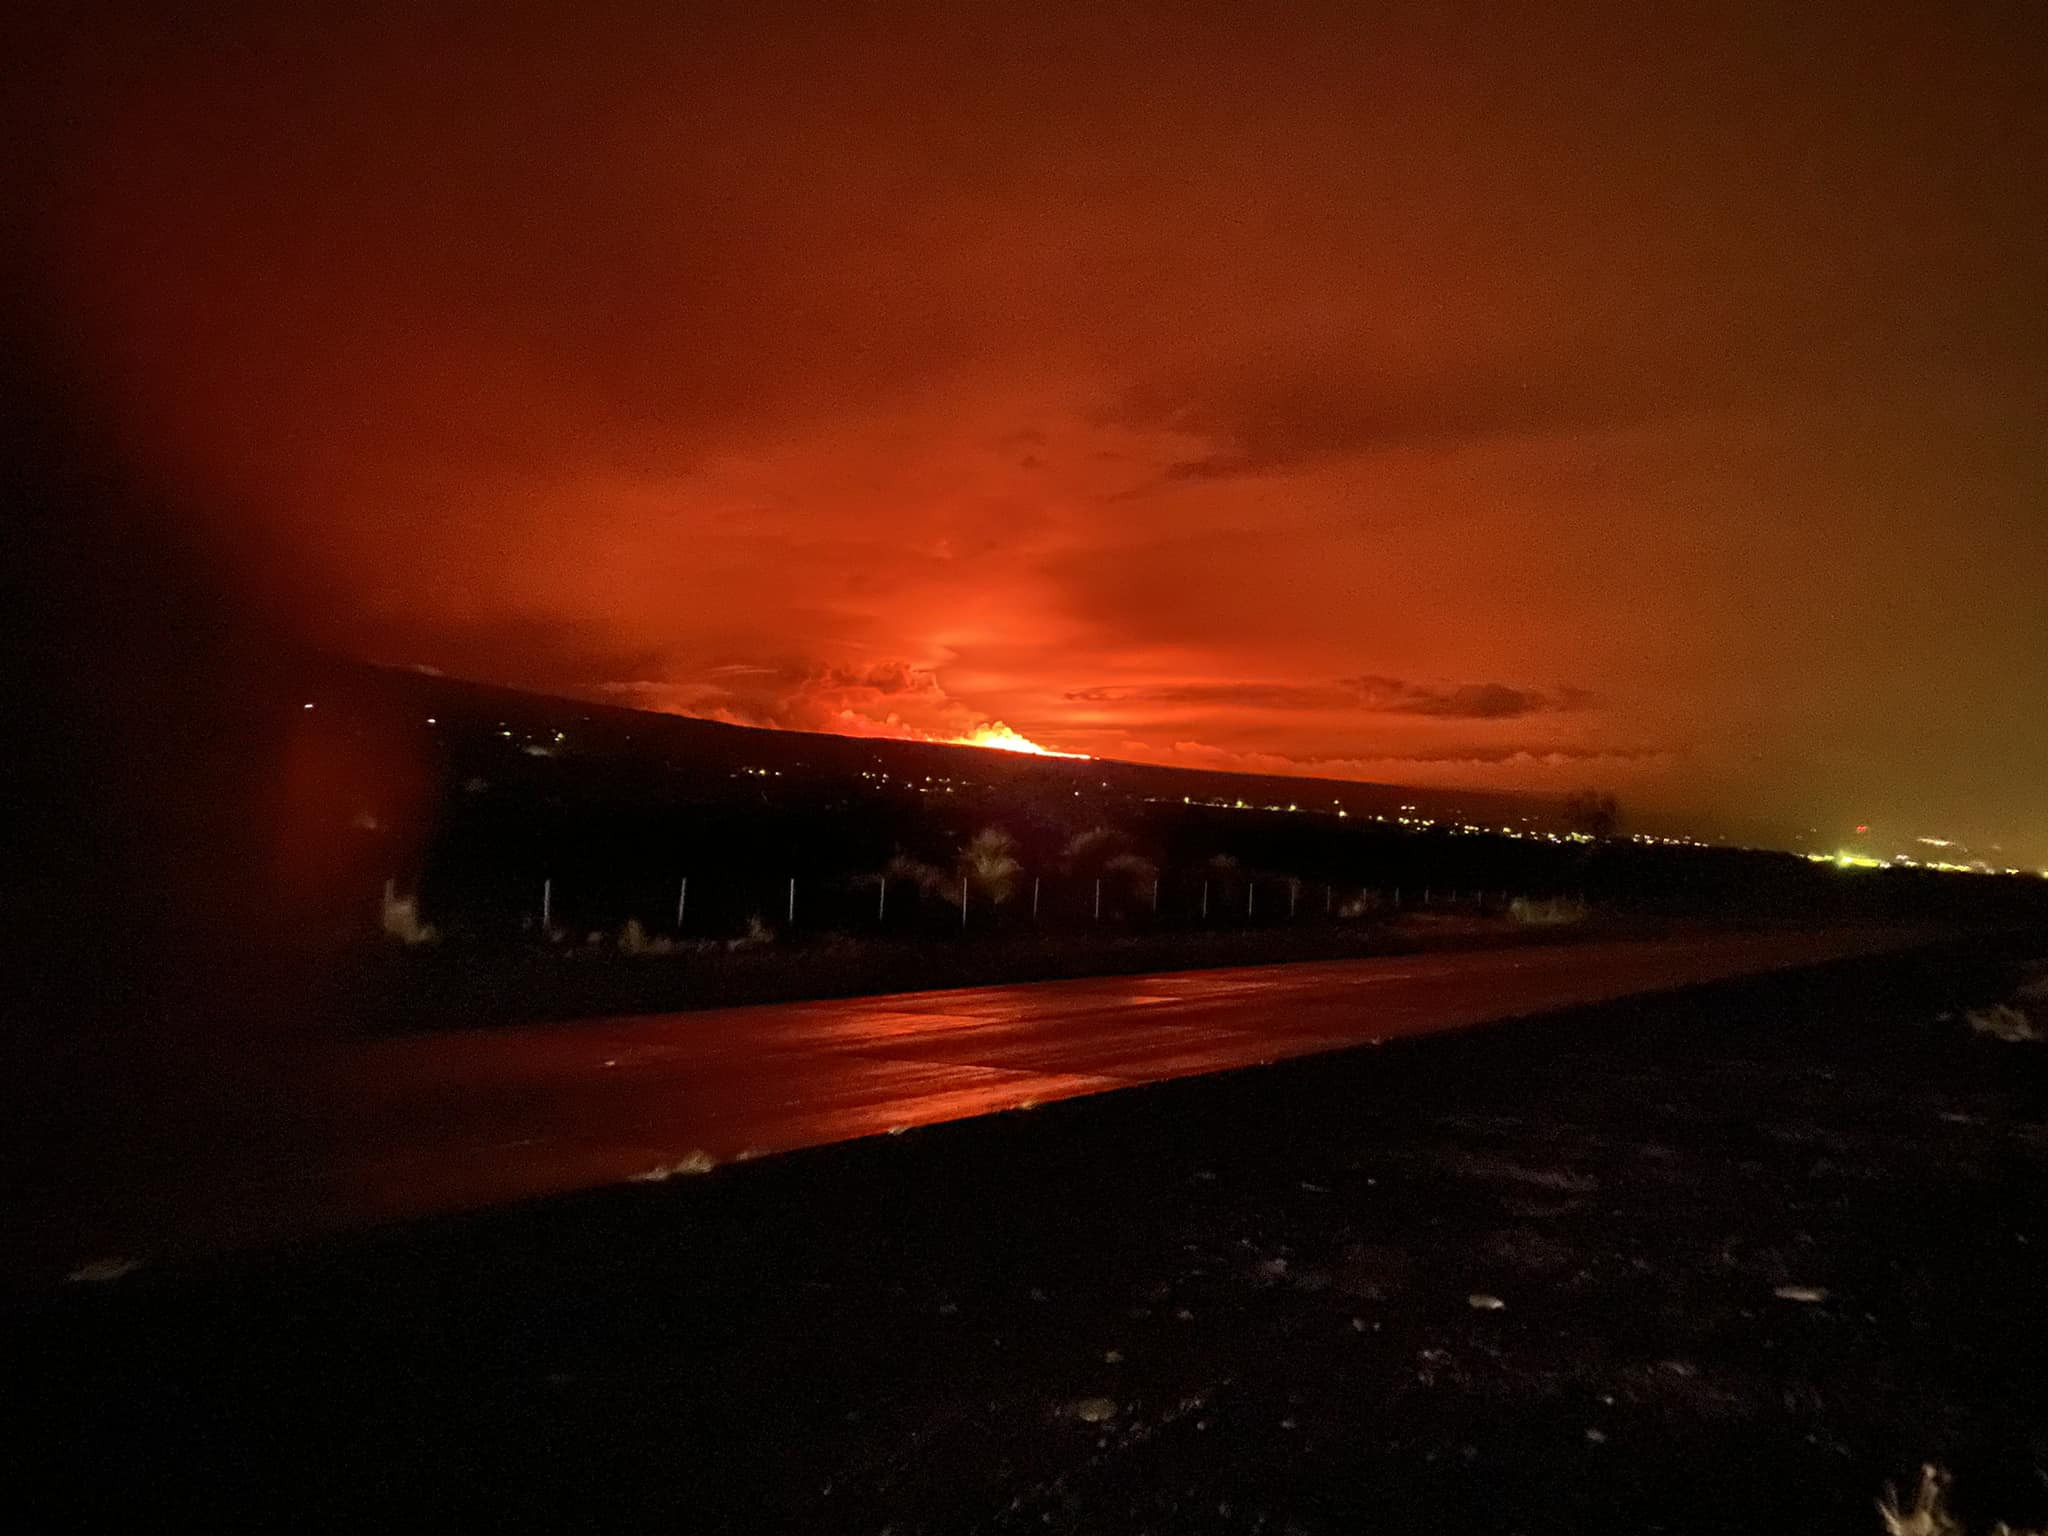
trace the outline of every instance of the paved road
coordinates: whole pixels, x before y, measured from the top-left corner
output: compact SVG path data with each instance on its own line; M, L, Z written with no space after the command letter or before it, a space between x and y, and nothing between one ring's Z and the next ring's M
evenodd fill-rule
M306 1058L206 1113L205 1146L133 1150L119 1189L69 1203L62 1260L49 1240L32 1245L60 1270L93 1258L155 1256L321 1233L644 1178L968 1116L1889 948L1913 937L1868 931L1589 943L1016 985L379 1039Z

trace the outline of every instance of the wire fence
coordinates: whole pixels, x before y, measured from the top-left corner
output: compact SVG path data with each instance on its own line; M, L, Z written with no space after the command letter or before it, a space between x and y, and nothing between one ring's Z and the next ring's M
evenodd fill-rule
M588 942L626 935L683 940L843 935L921 937L1029 930L1244 928L1356 921L1407 912L1499 916L1584 899L1577 891L1312 880L1285 875L1213 870L1166 870L1145 877L1021 871L999 880L962 879L956 874L845 876L723 872L608 878L588 873L429 882L424 894L405 893L397 880L385 886L385 930L394 933L394 904L415 933L428 923L435 934Z

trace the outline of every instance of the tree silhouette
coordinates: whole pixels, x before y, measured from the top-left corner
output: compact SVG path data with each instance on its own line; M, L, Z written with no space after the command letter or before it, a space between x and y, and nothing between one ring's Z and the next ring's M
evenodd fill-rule
M1567 825L1572 831L1598 840L1613 836L1619 830L1621 819L1617 799L1612 793L1584 790L1573 794L1565 801L1564 814Z

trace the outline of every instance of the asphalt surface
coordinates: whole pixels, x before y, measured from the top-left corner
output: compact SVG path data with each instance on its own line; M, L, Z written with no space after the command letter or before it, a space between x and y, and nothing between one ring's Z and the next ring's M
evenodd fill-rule
M1001 986L362 1040L265 1062L260 1071L217 1071L180 1086L172 1119L132 1116L33 1201L16 1255L46 1277L326 1234L640 1179L683 1177L731 1161L1087 1095L1901 947L1916 935L1858 930L1586 943Z

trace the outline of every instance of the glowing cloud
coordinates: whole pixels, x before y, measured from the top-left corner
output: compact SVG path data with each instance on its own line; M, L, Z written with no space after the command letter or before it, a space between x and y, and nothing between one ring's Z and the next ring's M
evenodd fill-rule
M1573 0L1451 28L1431 3L1262 7L1256 23L1182 4L1010 6L1000 32L812 0L771 26L750 6L495 7L490 29L388 19L388 7L239 6L222 26L110 28L102 6L43 6L6 112L24 172L0 177L10 257L10 381L51 377L88 450L162 505L195 555L327 650L761 727L1043 750L992 722L1015 717L1096 756L1495 790L1615 789L1631 809L1777 841L1868 818L2047 863L2048 626L2024 623L2048 574L2039 538L2047 310L2040 305L2041 7L1906 7L1849 71L1824 47L1788 49L1766 6L1657 9L1622 48L1606 7Z

